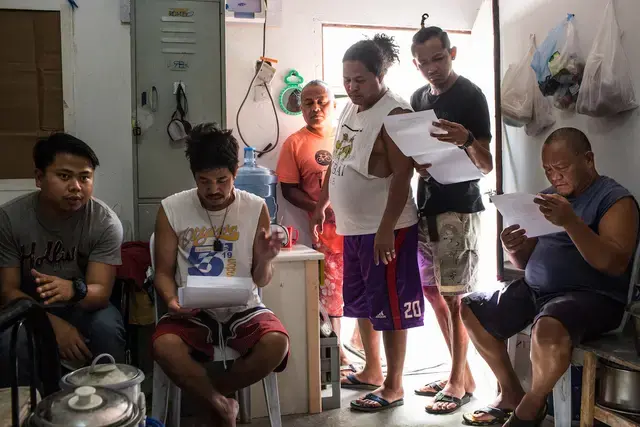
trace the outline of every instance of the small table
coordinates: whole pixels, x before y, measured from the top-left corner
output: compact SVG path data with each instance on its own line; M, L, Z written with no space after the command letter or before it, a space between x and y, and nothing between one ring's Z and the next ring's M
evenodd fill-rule
M273 311L283 324L290 336L290 349L291 353L286 370L278 375L278 384L282 415L301 414L313 414L322 412L320 348L320 328L319 291L324 279L324 254L303 245L296 245L290 249L283 249L275 260L274 274L271 283L262 289L262 299L266 307ZM253 418L265 417L267 413L261 385L259 382L251 387L251 412Z
M595 386L598 357L631 369L640 371L640 358L636 352L633 337L621 335L608 335L593 341L581 344L578 348L584 352L584 359L582 381L582 393L580 423L580 427L592 427L595 419L605 423L612 427L638 427L640 424L631 420L616 412L595 404Z

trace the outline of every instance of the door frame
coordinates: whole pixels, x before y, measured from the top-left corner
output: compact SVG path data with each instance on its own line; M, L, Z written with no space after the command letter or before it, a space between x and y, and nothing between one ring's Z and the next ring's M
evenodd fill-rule
M65 132L73 134L75 130L75 111L74 92L75 70L74 32L73 9L67 0L4 0L4 4L0 5L0 9L13 10L40 11L51 11L58 12L60 17L60 32L63 92L63 116ZM14 191L19 193L36 190L34 178L26 179L0 179L0 192L7 192Z
M140 200L138 190L138 154L137 150L139 142L138 137L133 132L138 120L137 111L138 103L137 70L136 51L137 47L136 30L136 12L137 0L131 0L131 5L130 9L131 17L130 29L131 49L131 69L132 85L131 101L133 142L132 147L133 170L134 220L134 233L135 239L139 239L139 206ZM188 1L217 3L220 17L220 51L222 54L220 59L221 63L221 97L222 101L221 110L221 126L226 127L227 118L226 85L226 41L225 37L226 29L226 11L225 6L222 0L188 0ZM151 202L156 199L144 199ZM23 0L14 0L17 1L25 1Z

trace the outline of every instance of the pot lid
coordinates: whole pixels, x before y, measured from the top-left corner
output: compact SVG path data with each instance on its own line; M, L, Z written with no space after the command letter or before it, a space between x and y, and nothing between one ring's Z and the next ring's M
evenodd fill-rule
M73 386L109 386L133 381L140 376L140 371L138 368L124 364L116 364L112 356L108 354L102 354L95 358L91 366L79 369L65 376L64 381ZM104 364L97 364L98 360L106 357L110 359L112 363Z
M42 400L38 405L32 419L36 425L47 425L71 427L98 427L121 426L135 417L135 408L131 401L122 393L106 388L83 386L70 391L63 391L55 393Z

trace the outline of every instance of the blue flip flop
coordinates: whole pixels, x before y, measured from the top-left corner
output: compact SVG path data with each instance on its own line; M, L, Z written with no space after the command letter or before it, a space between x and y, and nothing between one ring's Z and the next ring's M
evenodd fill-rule
M370 413L383 411L386 410L404 405L404 399L399 399L393 402L390 402L383 398L372 393L368 393L365 397L359 400L369 400L378 403L380 406L371 407L360 404L357 400L350 403L351 409L355 411L366 412Z
M376 385L362 382L356 378L355 374L350 374L345 377L348 383L341 382L341 388L347 389L358 390L375 390L381 387L380 385Z

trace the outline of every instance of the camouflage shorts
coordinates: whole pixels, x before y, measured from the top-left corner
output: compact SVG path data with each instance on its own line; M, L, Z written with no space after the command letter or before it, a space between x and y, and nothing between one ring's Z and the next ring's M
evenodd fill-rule
M423 287L432 286L438 286L443 296L450 296L461 295L473 291L477 281L478 265L478 244L480 229L480 213L464 214L448 212L436 216L437 231L439 236L439 241L432 242L428 233L427 219L421 218L419 226L418 259Z

